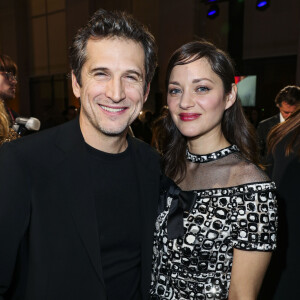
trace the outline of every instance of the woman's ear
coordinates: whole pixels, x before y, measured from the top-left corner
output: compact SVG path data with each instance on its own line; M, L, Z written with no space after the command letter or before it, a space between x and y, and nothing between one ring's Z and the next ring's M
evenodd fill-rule
M237 97L237 88L236 84L232 84L232 86L231 91L227 94L226 99L226 104L225 109L227 109L231 107L235 102Z

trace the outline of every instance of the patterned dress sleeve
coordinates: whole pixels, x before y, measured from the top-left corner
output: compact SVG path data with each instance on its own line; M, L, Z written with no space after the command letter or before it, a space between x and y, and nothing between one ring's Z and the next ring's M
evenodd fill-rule
M275 184L272 182L262 182L264 183L246 184L240 194L235 196L234 207L232 208L231 223L231 231L233 247L240 250L257 251L273 251L276 247L276 235L278 224L277 203L275 193Z

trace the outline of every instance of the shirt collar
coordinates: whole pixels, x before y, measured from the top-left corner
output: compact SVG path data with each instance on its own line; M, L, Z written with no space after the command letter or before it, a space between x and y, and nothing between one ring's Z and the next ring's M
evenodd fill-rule
M285 120L280 112L280 123L284 122Z

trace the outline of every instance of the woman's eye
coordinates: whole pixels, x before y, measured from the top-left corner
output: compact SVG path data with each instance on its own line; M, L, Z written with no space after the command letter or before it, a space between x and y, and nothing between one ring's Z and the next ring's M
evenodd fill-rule
M168 93L172 95L175 95L180 93L181 92L180 89L174 88L170 89L169 89Z
M210 90L208 87L202 86L200 87L199 87L195 90L198 92L206 92Z

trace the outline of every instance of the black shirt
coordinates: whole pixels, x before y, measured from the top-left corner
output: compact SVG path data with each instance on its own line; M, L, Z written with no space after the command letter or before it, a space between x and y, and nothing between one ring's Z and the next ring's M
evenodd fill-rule
M137 180L132 158L132 146L129 142L128 148L123 152L118 154L113 154L107 153L97 150L86 144L88 151L88 158L91 170L92 186L95 199L95 204L98 223L102 265L104 278L108 300L132 300L141 299L139 288L140 280L141 249L141 232L140 207L139 202Z

